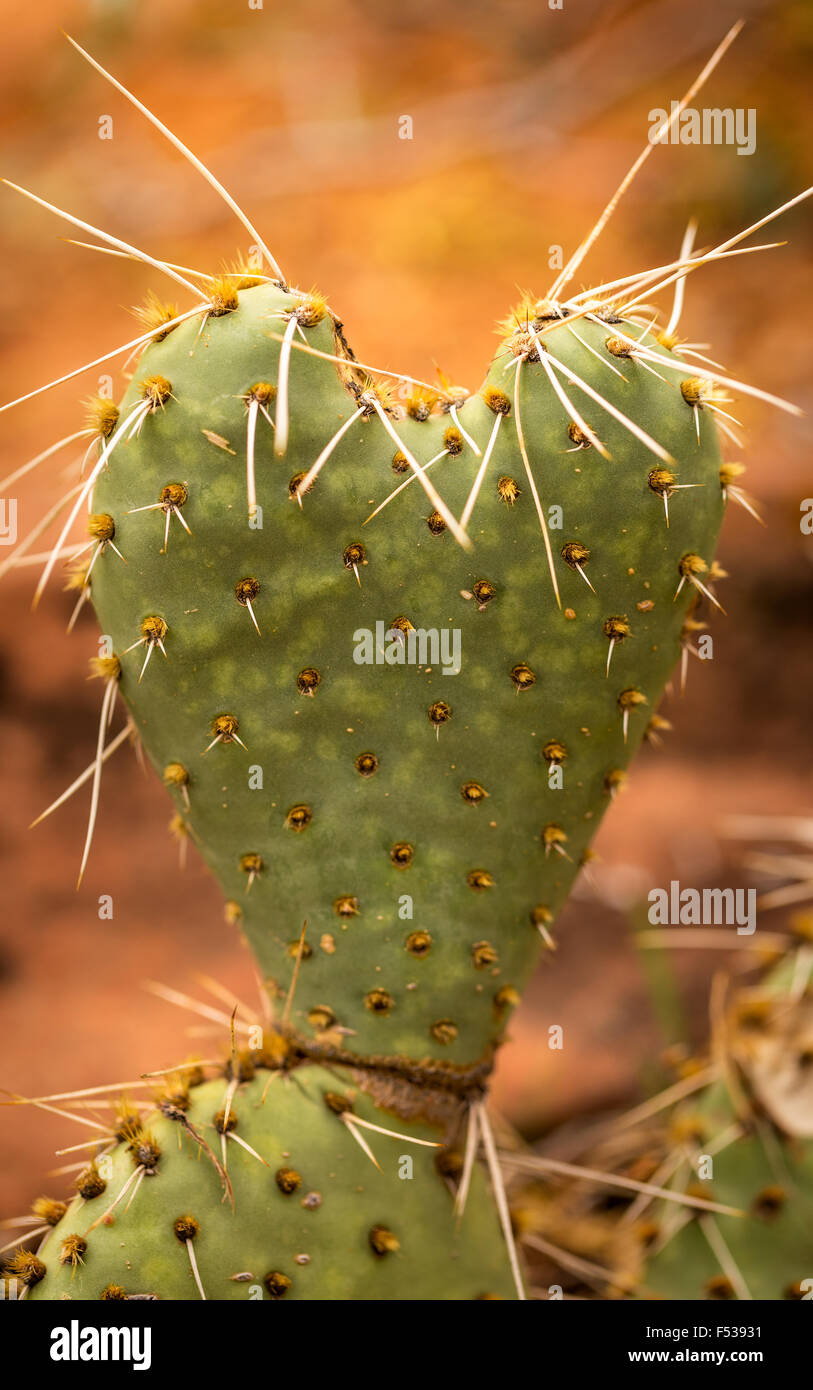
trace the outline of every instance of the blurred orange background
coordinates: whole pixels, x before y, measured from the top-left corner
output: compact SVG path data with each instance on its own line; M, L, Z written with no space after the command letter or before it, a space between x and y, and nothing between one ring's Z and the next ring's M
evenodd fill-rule
M757 149L749 158L726 146L658 147L579 276L579 287L675 259L688 217L700 218L698 245L715 245L799 192L808 181L813 10L805 0L655 0L474 3L470 0L301 0L295 7L249 0L110 0L69 4L40 0L5 26L0 56L5 176L161 258L211 271L248 245L246 235L207 185L64 41L67 29L195 149L257 222L292 282L327 293L361 359L427 379L439 364L452 379L476 390L494 348L493 325L525 288L545 293L550 245L573 250L646 140L649 111L680 97L734 19L749 22L696 105L756 109ZM546 958L514 1021L495 1076L495 1105L529 1134L635 1097L660 1077L655 1057L686 1026L700 1038L711 971L743 968L744 951L680 950L654 960L629 939L650 886L750 884L738 847L720 835L730 814L791 815L812 811L813 539L800 534L800 501L813 492L809 425L743 398L734 410L744 425L749 490L759 498L768 529L731 506L722 544L727 619L714 622L714 661L692 664L687 693L663 709L675 726L662 751L645 750L600 833L594 885L582 884L558 925L559 952ZM5 887L0 969L4 1087L29 1096L129 1079L215 1045L204 1023L143 989L148 978L218 1004L201 975L257 1005L251 960L223 919L220 892L193 855L181 874L164 789L123 749L105 771L100 819L85 884L75 893L88 789L32 832L26 827L85 767L93 754L100 690L84 681L97 630L87 609L70 639L63 634L74 600L55 583L35 616L29 610L37 569L15 568L3 578L0 635L0 866ZM0 189L4 309L0 326L1 397L8 400L138 334L129 311L160 278L140 265L65 244L71 229L8 189ZM810 212L800 207L756 240L791 239L781 250L723 262L690 276L681 329L737 377L809 406ZM61 1190L53 1151L82 1137L45 1111L2 1109L3 1213L16 1213L43 1189ZM98 384L94 371L0 417L3 475L83 423L77 402ZM64 488L69 453L46 464L16 490L23 535ZM564 1051L547 1050L549 1025L564 1026ZM114 897L114 920L98 920L100 893ZM97 138L102 117L113 117L113 140ZM397 138L402 116L412 117L412 140Z

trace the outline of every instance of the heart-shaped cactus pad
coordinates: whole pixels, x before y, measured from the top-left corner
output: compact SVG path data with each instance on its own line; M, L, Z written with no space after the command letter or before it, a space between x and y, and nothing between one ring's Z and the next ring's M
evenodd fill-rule
M452 1079L487 1064L608 806L651 722L696 603L714 602L712 556L724 509L718 437L705 384L642 319L527 302L509 319L485 384L476 395L365 374L324 300L257 277L235 278L207 313L157 333L144 350L118 412L107 402L92 501L93 566L89 584L115 679L148 755L173 792L180 824L216 874L275 998L284 999L299 971L286 1023L315 1057L428 1065Z

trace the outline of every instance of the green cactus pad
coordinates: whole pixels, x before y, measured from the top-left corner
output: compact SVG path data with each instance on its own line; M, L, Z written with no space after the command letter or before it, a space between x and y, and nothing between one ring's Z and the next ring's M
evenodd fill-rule
M440 1140L438 1126L400 1118L361 1092L352 1073L306 1065L288 1073L240 1062L243 1079L235 1090L224 1077L170 1090L158 1106L97 1162L90 1190L86 1173L79 1178L80 1191L103 1189L87 1200L77 1196L35 1254L10 1259L7 1275L27 1284L28 1298L94 1300L138 1296L177 1300L212 1300L423 1300L514 1299L516 1294L494 1204L483 1173L475 1169L465 1213L456 1224L451 1175L459 1173L459 1155L450 1149L419 1146L408 1139ZM399 1132L393 1138L356 1126L381 1165L376 1169L343 1120L342 1113ZM192 1248L200 1286L196 1281L188 1245Z
M743 1216L717 1215L698 1218L695 1213L647 1264L642 1275L648 1296L673 1300L798 1299L813 1292L813 1146L808 1142L783 1142L775 1133L756 1132L737 1139L713 1157L713 1178L710 1182L694 1183L692 1191L740 1210ZM730 1129L736 1118L723 1088L716 1088L697 1111L707 1122L710 1141ZM660 1209L664 1229L676 1218ZM717 1257L721 1240L731 1262Z
M121 559L108 548L95 562L90 586L101 626L122 661L121 691L152 762L166 776L189 834L216 874L274 993L288 992L303 921L308 934L290 1023L326 1055L429 1060L455 1070L488 1058L536 961L543 935L559 910L669 678L702 565L710 564L723 513L717 433L710 415L679 389L690 370L649 335L644 341L673 366L656 375L637 360L605 349L612 335L642 336L639 323L589 319L531 322L563 369L550 368L609 458L575 428L532 343L519 382L520 426L534 480L531 486L519 443L511 357L527 349L528 333L508 334L482 393L451 411L418 393L402 407L384 401L397 435L423 465L448 449L426 475L459 518L495 428L496 438L469 526L472 548L460 546L416 478L366 526L365 520L408 475L401 452L372 408L361 373L292 347L290 365L290 434L284 458L275 456L273 427L281 329L304 297L267 284L241 290L235 310L184 324L147 348L121 406L123 421L151 390L155 398L137 436L116 446L94 492L93 513L112 516ZM410 626L460 638L461 672L446 675L430 647L408 664ZM249 526L246 476L247 402L255 386L257 515ZM573 372L677 460L667 463L569 379ZM328 315L300 332L319 353L346 352L343 336ZM359 406L368 412L352 422L298 506L297 483ZM547 524L561 607L555 599L533 488Z
M738 1209L743 1215L684 1220L648 1263L643 1278L650 1295L672 1299L803 1299L813 1295L813 1087L810 1076L811 1039L813 1035L813 991L798 988L798 966L806 963L791 954L757 986L736 994L727 1021L729 1085L718 1082L706 1089L695 1104L688 1102L678 1110L672 1127L695 1157L691 1191ZM704 1181L699 1181L701 1155L711 1153L714 1168ZM662 1210L657 1214L666 1235L673 1229L674 1218Z
M600 1143L587 1149L572 1177L553 1186L545 1172L514 1195L512 1214L521 1239L539 1236L564 1250L563 1271L572 1285L573 1261L578 1274L590 1260L590 1274L604 1270L607 1284L586 1283L604 1297L675 1301L802 1300L813 1296L813 1082L809 1065L813 1032L813 991L802 984L810 945L807 931L800 951L792 951L756 985L737 989L717 1024L712 1060L692 1058L676 1089L696 1092L657 1113L658 1096L642 1108L653 1112L633 1127L625 1116L618 1127L608 1124ZM668 1199L657 1196L658 1188L675 1194Z

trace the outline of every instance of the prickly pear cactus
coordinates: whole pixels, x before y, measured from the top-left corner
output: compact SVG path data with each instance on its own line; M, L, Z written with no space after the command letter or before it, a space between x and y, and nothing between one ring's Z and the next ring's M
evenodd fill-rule
M344 335L319 298L264 283L236 289L215 315L176 327L145 350L105 449L92 507L116 534L94 565L89 590L110 648L121 660L120 688L150 757L172 791L183 825L213 868L273 990L288 991L303 921L308 935L291 1022L321 1055L424 1059L461 1069L482 1060L497 1040L600 822L644 733L679 651L682 628L712 556L724 507L716 426L683 392L689 368L631 320L582 318L543 303L516 310L482 392L465 402L416 390L401 407L348 361ZM421 464L440 497L428 499L409 457ZM667 364L654 371L638 354L643 347Z
M652 1258L645 1264L642 1276L647 1295L674 1300L799 1299L813 1292L813 1146L810 1141L781 1135L767 1124L741 1124L724 1087L716 1086L691 1113L678 1118L698 1164L710 1149L709 1181L693 1182L689 1188L733 1209L738 1214L676 1215L662 1210L654 1217L661 1222Z
M520 1173L538 1171L538 1178L512 1190L515 1226L529 1249L553 1255L566 1277L587 1275L587 1287L602 1297L670 1300L790 1300L810 1298L813 1289L813 1099L809 1062L813 1045L813 992L803 983L811 967L806 943L752 988L737 990L719 1023L711 1058L690 1058L676 1086L685 1098L668 1106L671 1089L644 1107L653 1115L631 1129L626 1119L608 1127L600 1144L585 1155L578 1167L558 1166L567 1176L551 1188L544 1163L519 1159Z
M738 991L726 1018L726 1079L712 1084L695 1103L687 1102L675 1115L672 1131L685 1150L691 1166L681 1170L679 1181L741 1213L677 1219L660 1211L654 1218L663 1224L643 1276L647 1288L668 1299L799 1299L813 1295L813 1085L809 1076L813 1042L813 993L800 982L809 971L809 961L793 959L784 963L755 988Z
M448 1109L443 1122L417 1122L396 1117L361 1091L352 1073L305 1064L291 1073L270 1069L244 1054L219 1079L172 1078L152 1114L124 1101L119 1110L110 1147L77 1178L77 1194L70 1203L39 1201L34 1212L50 1229L35 1249L22 1247L8 1261L6 1277L33 1299L121 1300L134 1297L179 1300L452 1300L517 1297L493 1205L481 1173L475 1169L465 1219L457 1225L453 1213L454 1187L461 1171L462 1156L441 1142L450 1120Z

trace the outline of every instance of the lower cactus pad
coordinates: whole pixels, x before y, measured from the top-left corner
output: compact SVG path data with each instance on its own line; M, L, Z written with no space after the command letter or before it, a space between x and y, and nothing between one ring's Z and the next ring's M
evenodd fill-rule
M483 1173L475 1169L464 1217L455 1223L453 1187L463 1162L455 1150L439 1144L454 1117L454 1102L442 1125L403 1119L361 1091L354 1073L305 1064L290 1072L270 1069L241 1058L217 1079L170 1082L151 1113L123 1104L115 1127L120 1137L78 1177L78 1194L62 1214L62 1203L48 1204L57 1221L37 1250L21 1248L8 1262L7 1274L34 1299L123 1299L132 1297L183 1300L458 1300L517 1297L494 1203ZM381 1135L369 1124L396 1132Z

